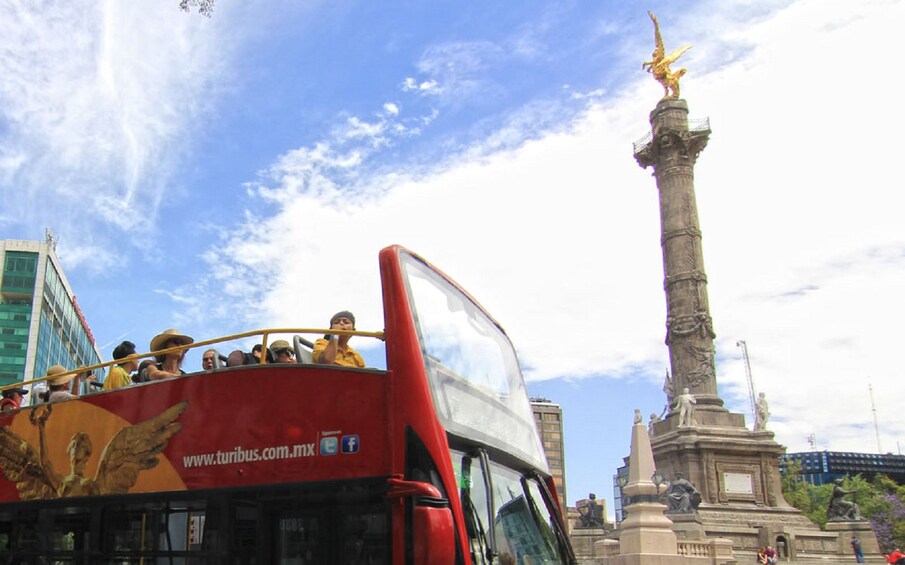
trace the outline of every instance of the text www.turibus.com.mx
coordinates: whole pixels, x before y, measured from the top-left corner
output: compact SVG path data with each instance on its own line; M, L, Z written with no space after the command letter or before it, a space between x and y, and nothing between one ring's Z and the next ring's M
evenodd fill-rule
M247 449L240 447L227 451L218 451L210 453L183 456L183 465L187 468L250 462L310 457L315 455L315 443L287 445Z

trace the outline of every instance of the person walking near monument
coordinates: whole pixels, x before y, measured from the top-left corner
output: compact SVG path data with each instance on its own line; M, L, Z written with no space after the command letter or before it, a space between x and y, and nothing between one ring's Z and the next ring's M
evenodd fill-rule
M855 558L857 563L864 563L865 561L862 546L859 537L853 536L850 542L854 553Z

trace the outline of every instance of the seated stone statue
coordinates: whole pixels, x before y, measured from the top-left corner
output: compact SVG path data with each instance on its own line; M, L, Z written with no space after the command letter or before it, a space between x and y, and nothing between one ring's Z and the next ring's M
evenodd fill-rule
M863 518L860 513L860 509L856 502L845 500L844 496L855 493L852 491L847 491L842 488L843 479L836 479L830 501L827 510L827 517L828 521L861 521Z
M579 500L575 505L579 513L579 524L575 527L580 528L601 528L604 526L603 513L603 509L601 505L596 502L596 494L590 493L588 499Z
M666 492L662 495L668 507L666 512L675 514L692 513L696 511L702 500L701 494L697 490L692 483L685 478L684 474L676 472L676 478L670 484Z

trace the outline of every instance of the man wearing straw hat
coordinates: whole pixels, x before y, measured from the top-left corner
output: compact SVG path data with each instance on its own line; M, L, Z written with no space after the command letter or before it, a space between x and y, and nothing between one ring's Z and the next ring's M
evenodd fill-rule
M57 377L54 375L59 375L67 372L67 369L61 365L54 365L47 369L46 377L54 377L47 380L48 384L48 390L44 393L46 402L52 402L74 398L78 396L69 391L70 384L76 376L75 372Z
M182 350L165 354L156 355L157 364L146 368L148 380L152 381L181 376L186 373L180 368L187 350ZM152 352L194 343L194 339L181 333L175 329L168 329L153 338L150 343L150 348Z

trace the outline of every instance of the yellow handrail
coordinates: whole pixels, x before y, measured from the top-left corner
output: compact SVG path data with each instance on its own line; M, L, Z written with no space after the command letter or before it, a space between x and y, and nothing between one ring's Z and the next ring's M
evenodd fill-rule
M72 374L78 375L83 373L133 360L137 361L142 359L214 344L258 335L262 335L262 349L267 347L268 339L271 334L322 334L370 337L385 341L385 334L382 330L377 332L310 328L277 328L275 329L263 329L249 331L208 340L198 341L191 344L168 348L141 354L134 354L123 358L70 370L65 372L1 386L0 391L55 379ZM261 363L266 365L266 355L262 355Z

